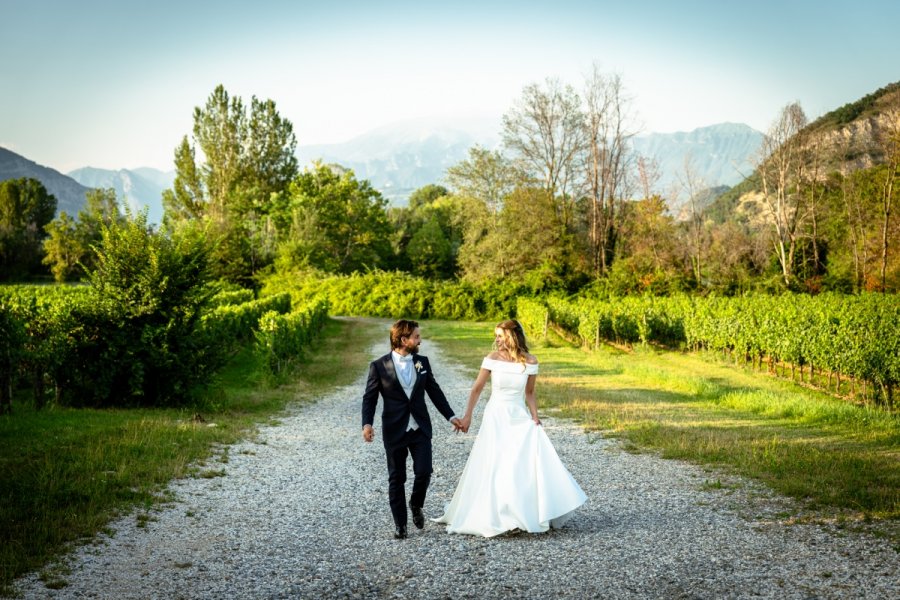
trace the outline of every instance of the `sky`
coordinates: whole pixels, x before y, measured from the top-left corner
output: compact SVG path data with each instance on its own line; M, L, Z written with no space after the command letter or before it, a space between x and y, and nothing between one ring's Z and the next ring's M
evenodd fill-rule
M900 3L895 0L556 0L550 2L471 0L389 2L345 0L339 2L198 0L0 0L0 146L63 172L86 166L110 169L149 167L171 171L174 148L192 129L194 107L203 106L216 85L223 84L232 97L273 99L280 114L292 122L300 145L344 142L373 129L408 119L466 120L474 117L500 120L528 85L553 77L578 89L594 64L622 78L640 132L686 131L720 122L739 122L765 132L784 105L798 100L811 119L900 79Z

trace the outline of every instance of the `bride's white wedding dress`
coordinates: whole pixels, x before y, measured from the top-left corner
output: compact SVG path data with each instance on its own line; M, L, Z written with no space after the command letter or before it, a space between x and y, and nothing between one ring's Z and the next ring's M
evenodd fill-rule
M480 429L452 499L443 516L434 521L447 524L447 532L479 535L490 537L516 529L530 532L543 532L560 525L570 517L572 512L586 501L586 495L562 463L542 427L534 423L525 402L525 389L528 377L538 373L538 365L516 363L485 358L481 367L491 371L492 392L484 410Z

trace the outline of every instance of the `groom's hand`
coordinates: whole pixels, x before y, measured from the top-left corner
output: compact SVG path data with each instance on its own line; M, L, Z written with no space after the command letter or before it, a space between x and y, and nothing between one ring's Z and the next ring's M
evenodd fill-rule
M454 432L457 433L463 430L462 424L461 420L457 417L453 417L450 421L454 428Z
M365 425L362 432L365 442L372 442L374 439L374 430L372 425Z

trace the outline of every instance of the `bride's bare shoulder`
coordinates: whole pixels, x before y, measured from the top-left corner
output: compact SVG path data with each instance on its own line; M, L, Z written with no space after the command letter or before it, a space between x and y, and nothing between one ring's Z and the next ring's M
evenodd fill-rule
M529 364L538 364L538 360L537 359L534 355L526 353L525 357L526 359L526 363Z
M486 358L492 360L502 360L498 351L493 351L487 355Z

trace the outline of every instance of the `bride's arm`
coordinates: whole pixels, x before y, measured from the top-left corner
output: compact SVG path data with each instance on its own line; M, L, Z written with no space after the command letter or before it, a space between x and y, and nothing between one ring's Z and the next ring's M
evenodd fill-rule
M464 431L467 430L471 422L472 416L476 405L487 381L490 376L490 370L481 368L470 392L465 414L463 418Z
M525 394L525 399L534 422L539 425L541 424L540 420L538 416L535 389L536 375L529 375L526 383Z

